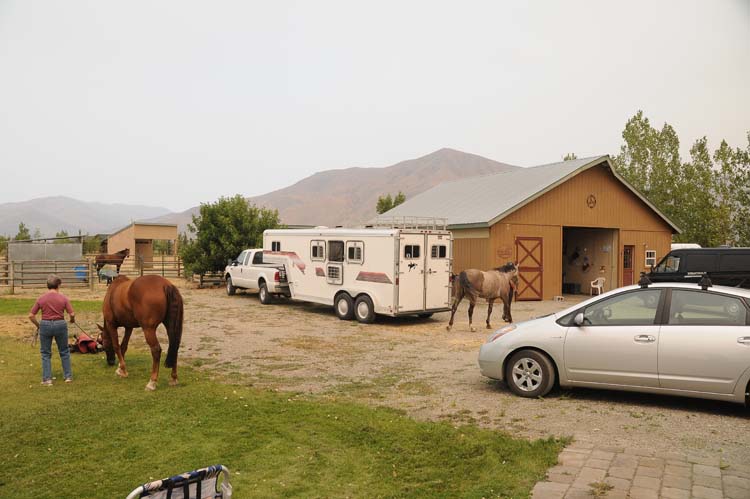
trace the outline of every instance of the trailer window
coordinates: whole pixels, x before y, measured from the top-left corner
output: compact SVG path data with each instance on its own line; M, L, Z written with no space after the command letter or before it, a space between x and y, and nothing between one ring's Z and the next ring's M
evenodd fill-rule
M404 254L404 259L418 259L420 256L420 245L405 245Z
M447 258L447 246L443 245L433 245L431 248L431 258L436 259L442 259Z
M273 241L271 245L271 248L273 252L281 251L281 243L278 241Z
M645 253L645 267L650 268L656 264L656 251L654 250L646 250ZM629 267L627 268L632 268L632 265Z
M325 260L325 241L319 240L312 240L311 243L311 260L318 260L322 261Z
M364 243L359 241L347 241L347 260L349 263L362 264L364 259L364 254L363 249Z
M328 257L329 261L336 262L344 262L344 241L328 241Z

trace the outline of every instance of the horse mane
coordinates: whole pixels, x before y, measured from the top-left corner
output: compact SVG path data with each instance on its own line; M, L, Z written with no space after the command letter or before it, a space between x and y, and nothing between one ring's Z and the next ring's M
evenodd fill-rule
M500 267L495 268L494 270L495 270L502 273L509 273L515 271L517 267L516 267L515 263L511 262L509 262L504 265Z

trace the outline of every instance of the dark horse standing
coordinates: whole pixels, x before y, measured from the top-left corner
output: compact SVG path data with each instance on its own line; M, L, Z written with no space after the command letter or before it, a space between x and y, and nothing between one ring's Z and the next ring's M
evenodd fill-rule
M491 329L490 318L492 312L494 300L501 298L504 304L503 319L507 322L512 322L511 307L513 295L518 285L518 270L514 262L509 262L501 267L488 271L483 271L475 269L469 269L461 272L453 281L453 301L450 320L446 330L450 331L453 325L455 313L464 296L468 296L470 303L468 311L469 319L469 324L471 331L476 331L472 326L473 311L478 298L486 298L488 302L488 313L486 323L486 328Z
M151 351L153 361L150 380L146 386L146 390L156 390L160 359L162 350L156 335L157 326L162 323L166 326L169 344L164 366L172 369L170 385L177 385L177 358L182 334L183 320L183 300L178 290L172 283L160 276L154 275L146 275L132 280L125 276L119 276L113 280L104 298L103 305L104 327L97 325L102 332L102 339L109 365L115 365L115 355L120 362L116 374L121 377L128 377L124 358L133 328L141 327ZM122 344L119 344L117 327L125 327Z
M119 274L121 266L125 258L129 256L129 247L112 254L98 254L95 259L96 267L96 271L99 272L104 265L109 264L116 265L117 273Z

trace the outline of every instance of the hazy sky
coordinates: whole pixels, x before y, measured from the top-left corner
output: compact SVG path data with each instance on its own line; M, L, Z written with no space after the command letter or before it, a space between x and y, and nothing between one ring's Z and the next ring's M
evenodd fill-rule
M151 204L179 210L235 192L253 196L283 187L319 170L355 166L385 166L448 146L524 167L558 160L568 151L582 156L618 152L624 122L640 108L659 126L666 121L675 127L686 151L696 138L707 135L713 147L724 137L734 146L745 146L750 123L750 1L535 1L439 2L433 1L306 2L82 1L0 0L0 203L53 195L66 195L85 200Z

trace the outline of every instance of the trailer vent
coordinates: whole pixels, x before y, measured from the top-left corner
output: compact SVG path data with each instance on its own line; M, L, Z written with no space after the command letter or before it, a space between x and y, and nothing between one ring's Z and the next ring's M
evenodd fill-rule
M326 278L327 282L331 284L335 284L339 285L343 283L342 274L342 266L339 264L328 264L326 272Z

